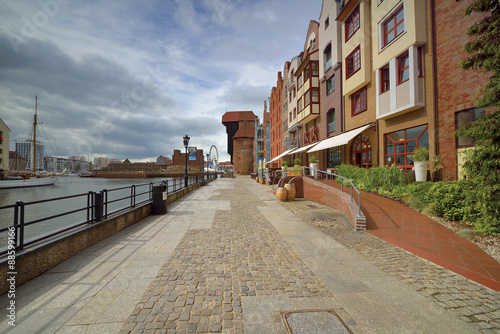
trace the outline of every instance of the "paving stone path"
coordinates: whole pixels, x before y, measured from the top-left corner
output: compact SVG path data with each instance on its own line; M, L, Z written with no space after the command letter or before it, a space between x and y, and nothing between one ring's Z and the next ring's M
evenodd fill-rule
M280 203L286 208L303 219L310 224L318 228L349 249L361 255L385 272L410 286L416 291L426 297L436 305L455 314L459 318L477 328L482 333L500 333L500 292L489 289L428 261L422 259L395 246L385 242L367 233L359 233L353 232L350 224L344 215L335 210L317 203L301 199L293 202ZM433 312L439 312L438 308Z
M237 190L222 190L218 198L229 199L231 204L231 210L217 212L211 229L188 230L176 248L172 256L163 266L122 329L123 333L159 330L163 329L175 334L216 332L229 333L244 333L243 317L241 303L241 296L262 296L285 295L289 298L306 297L332 297L330 293L316 276L290 247L283 238L255 207L264 204L244 188Z

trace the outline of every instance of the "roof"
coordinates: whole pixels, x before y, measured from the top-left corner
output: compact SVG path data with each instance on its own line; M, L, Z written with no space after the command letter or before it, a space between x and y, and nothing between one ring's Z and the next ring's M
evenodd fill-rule
M238 130L233 137L233 139L236 138L254 138L255 136L255 129L253 125L253 122L243 121L240 125Z
M222 117L222 123L231 122L236 122L249 120L247 121L253 121L258 117L251 111L227 111Z

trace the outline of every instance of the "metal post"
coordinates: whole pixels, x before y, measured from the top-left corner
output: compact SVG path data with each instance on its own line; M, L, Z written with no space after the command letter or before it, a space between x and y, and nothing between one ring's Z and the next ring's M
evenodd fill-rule
M102 219L103 211L103 193L101 192L96 192L94 195L95 200L94 201L94 215L95 221L99 221Z
M188 150L186 146L186 157L185 174L185 186L187 189L188 185L188 176L187 172L188 162Z

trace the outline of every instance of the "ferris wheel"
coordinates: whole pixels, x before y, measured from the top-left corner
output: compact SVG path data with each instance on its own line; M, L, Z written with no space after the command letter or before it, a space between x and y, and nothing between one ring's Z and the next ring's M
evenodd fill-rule
M209 167L213 168L214 170L218 170L219 164L219 157L217 147L214 145L210 146L208 162L209 163Z

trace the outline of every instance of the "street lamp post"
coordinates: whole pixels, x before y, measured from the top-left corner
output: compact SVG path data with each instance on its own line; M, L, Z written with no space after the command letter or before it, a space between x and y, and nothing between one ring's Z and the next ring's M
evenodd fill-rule
M188 146L190 138L187 134L186 136L183 137L183 141L186 151L186 157L185 174L185 186L187 189L188 185Z

